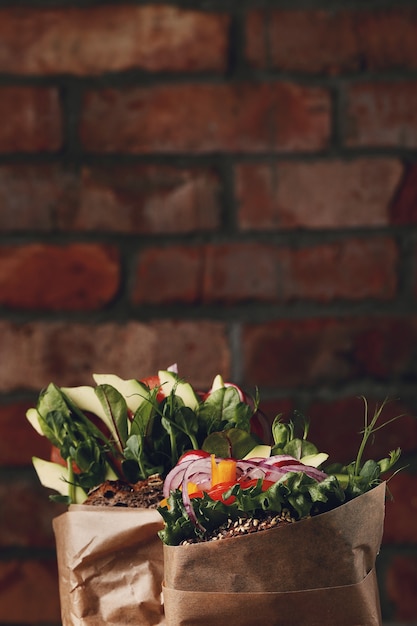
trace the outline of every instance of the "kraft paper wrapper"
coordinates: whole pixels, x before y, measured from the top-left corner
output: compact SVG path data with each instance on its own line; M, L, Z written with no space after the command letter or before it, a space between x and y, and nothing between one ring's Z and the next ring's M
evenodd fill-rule
M162 518L156 510L146 509L71 505L68 511L53 520L57 551L62 624L66 626L97 626L110 625L159 626L165 624L162 601L163 559L163 547L157 533L163 526Z
M164 546L164 605L167 626L216 626L228 624L235 626L254 626L258 624L273 626L381 626L380 604L375 571L375 563L382 539L385 507L385 483L367 493L329 512L291 524L252 534L211 542L181 546Z

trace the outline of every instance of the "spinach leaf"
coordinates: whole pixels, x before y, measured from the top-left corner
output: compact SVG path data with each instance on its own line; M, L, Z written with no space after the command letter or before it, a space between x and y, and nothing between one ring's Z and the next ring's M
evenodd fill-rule
M113 387L107 384L102 384L95 387L95 392L108 418L109 422L113 424L115 434L118 440L119 446L122 450L125 445L128 433L128 412L125 398Z
M202 449L207 452L221 458L225 458L232 457L238 459L243 458L253 449L258 441L248 432L239 428L230 428L220 432L211 433L207 436L202 445Z
M212 392L204 402L200 404L198 411L198 417L200 429L200 433L204 438L211 433L234 427L240 428L249 432L250 428L250 420L254 410L247 404L241 401L237 390L233 387L223 387Z

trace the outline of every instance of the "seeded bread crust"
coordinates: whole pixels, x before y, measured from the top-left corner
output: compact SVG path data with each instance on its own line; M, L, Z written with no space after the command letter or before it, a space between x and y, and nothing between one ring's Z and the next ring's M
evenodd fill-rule
M90 491L87 498L83 504L95 506L126 507L156 509L162 499L163 481L160 476L154 475L145 480L132 484L119 480L111 481L107 481Z
M208 542L227 539L233 537L254 533L276 527L294 523L295 521L287 511L283 511L281 514L271 513L267 513L261 514L257 517L243 517L236 521L229 520L223 525L214 531L203 536L198 539L193 539L185 540L179 545L186 545L194 543Z

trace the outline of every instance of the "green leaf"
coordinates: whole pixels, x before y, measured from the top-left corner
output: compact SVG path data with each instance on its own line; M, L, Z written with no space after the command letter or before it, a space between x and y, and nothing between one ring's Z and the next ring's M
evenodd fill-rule
M381 474L386 472L393 468L398 461L401 455L401 449L397 447L397 449L389 452L389 457L381 459L378 463L380 470Z
M123 472L128 481L134 483L154 474L163 474L163 465L155 465L149 460L145 445L145 437L138 435L132 435L128 438L126 447L124 450L124 461L122 461Z
M373 460L367 460L364 464L360 471L359 475L364 484L368 487L373 486L378 480L380 476L380 468L377 462Z
M310 455L314 455L318 453L316 446L310 442L303 439L296 438L288 442L283 448L282 453L288 454L299 460L303 457Z
M143 436L147 436L151 434L153 420L159 409L157 398L158 388L155 388L149 391L149 396L137 409L132 420L130 430L130 434L137 434Z
M272 434L273 440L277 449L281 449L287 444L289 440L291 435L289 425L281 422L282 414L278 414L275 418L272 424Z
M201 429L207 435L213 432L217 432L227 428L236 427L250 432L250 421L253 411L249 405L240 401L239 392L233 387L222 387L211 393L205 401L200 406L198 412L198 417Z
M60 448L65 437L66 433L66 425L71 419L71 412L61 392L57 386L51 383L44 392L41 393L38 400L37 408L39 416L39 424L44 434L50 441L54 445Z
M247 432L238 428L231 428L224 431L212 433L204 440L202 447L204 451L214 454L218 457L225 458L231 457L239 459L243 458L253 449L256 444L256 440Z
M128 411L125 398L113 387L107 384L96 386L95 392L110 422L114 427L114 432L120 448L123 448L126 442L128 434Z

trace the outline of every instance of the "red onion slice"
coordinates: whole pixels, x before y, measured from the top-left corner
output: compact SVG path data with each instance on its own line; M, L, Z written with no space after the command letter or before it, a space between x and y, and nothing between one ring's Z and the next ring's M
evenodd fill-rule
M182 462L174 466L171 470L167 475L164 482L163 489L163 494L165 498L168 497L171 491L176 491L182 483L185 470L196 459L189 459Z
M198 521L192 505L190 495L188 492L188 482L195 482L196 474L204 474L207 480L208 475L211 482L211 458L204 459L201 459L190 464L186 469L184 473L182 487L182 498L185 509L191 521L204 533L205 529ZM209 462L208 473L207 470L203 473L203 462L207 468L207 461ZM198 468L193 468L193 465L198 465Z
M168 474L165 479L163 490L164 497L168 497L169 493L177 489L183 484L185 475L187 476L189 481L194 482L198 485L202 483L211 483L211 456L203 457L200 456L196 459L186 459L174 467ZM191 472L188 471L191 466Z
M211 487L212 462L211 455L205 456L190 454L176 465L168 474L164 483L164 497L168 497L170 492L182 487L182 496L184 507L190 519L201 531L205 530L197 520L188 491L188 485L191 481L204 491ZM277 482L288 473L303 472L320 483L328 475L314 467L306 465L289 455L275 455L267 458L255 458L244 460L238 460L236 464L236 471L237 479L262 479ZM216 463L223 459L215 458Z

